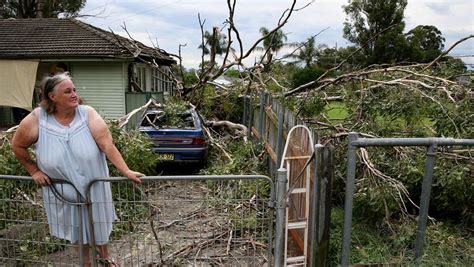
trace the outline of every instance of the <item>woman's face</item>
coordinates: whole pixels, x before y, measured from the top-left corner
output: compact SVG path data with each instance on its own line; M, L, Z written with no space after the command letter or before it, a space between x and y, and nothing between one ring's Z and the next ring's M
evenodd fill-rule
M75 86L71 80L65 80L61 82L60 82L53 91L49 93L49 96L51 100L55 103L56 107L67 108L76 108L79 104L79 98L76 92Z

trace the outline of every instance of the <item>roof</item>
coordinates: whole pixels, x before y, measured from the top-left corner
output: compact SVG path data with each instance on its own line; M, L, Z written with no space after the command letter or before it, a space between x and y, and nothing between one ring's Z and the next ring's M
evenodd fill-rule
M149 47L139 42L122 37L72 18L61 19L55 18L45 18L37 19L0 19L0 58L7 59L19 59L72 58L76 57L81 58L87 57L98 58L116 58L133 59L137 55L156 59L158 64L172 64L176 61L167 53L163 50Z

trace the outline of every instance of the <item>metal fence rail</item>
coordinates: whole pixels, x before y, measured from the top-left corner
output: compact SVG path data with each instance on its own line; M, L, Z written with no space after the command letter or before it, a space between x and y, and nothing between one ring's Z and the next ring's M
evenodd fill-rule
M353 199L355 190L355 185L357 149L361 147L370 147L374 146L383 147L406 146L423 146L427 147L424 174L422 185L420 209L415 244L415 258L418 259L423 255L423 250L430 198L437 149L441 146L474 146L474 139L433 138L359 138L358 133L352 132L349 135L347 171L346 192L345 196L343 240L341 263L342 266L349 266L350 241L351 236Z
M258 266L272 262L273 208L275 198L273 182L267 176L249 175L247 176L168 176L144 177L141 185L136 186L124 178L106 178L99 181L111 181L115 209L118 219L114 224L108 245L114 259L120 266L142 266L191 264L196 265L246 265ZM2 191L0 202L0 266L28 266L35 265L76 266L81 264L82 257L75 245L50 235L41 193L28 177L8 176L0 175L0 184ZM80 205L86 205L91 212L94 207L87 198Z
M43 196L32 181L31 177L19 176L8 176L0 175L0 261L0 265L5 266L21 266L46 265L52 261L49 258L46 254L53 254L58 251L63 250L73 250L74 245L68 243L64 240L53 237L49 234L48 225L43 202ZM79 250L75 249L74 258L78 260L76 264L83 265L79 260L80 259ZM84 203L71 203L72 205L84 206ZM68 265L69 259L64 259L64 266ZM60 188L64 182L60 182L57 187ZM58 193L56 189L52 194Z

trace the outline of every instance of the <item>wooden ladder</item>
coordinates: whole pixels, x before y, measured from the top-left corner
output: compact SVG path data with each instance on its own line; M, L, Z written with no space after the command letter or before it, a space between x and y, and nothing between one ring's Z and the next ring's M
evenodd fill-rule
M309 232L308 226L309 222L310 206L310 194L311 172L310 165L308 164L311 159L314 152L314 148L311 134L308 128L301 125L294 127L289 131L280 167L285 167L287 171L287 187L286 202L289 204L286 208L286 220L284 262L285 266L306 266L308 263L308 254ZM305 169L297 170L294 164L301 166L302 159L306 161ZM296 143L305 147L301 149L292 149L290 143ZM294 243L293 248L298 248L289 251L290 240ZM308 139L303 142L299 138L306 135ZM295 173L300 174L301 177L293 177ZM290 218L293 213L296 214L296 218ZM299 133L301 136L295 136ZM294 170L292 173L292 167Z
M296 221L289 221L290 209L292 208L290 204L286 208L286 213L285 250L285 257L284 261L287 266L307 266L308 238L309 235L308 230L309 209L310 197L309 191L310 185L310 168L306 168L303 174L304 182L305 187L291 189L290 186L292 183L289 173L290 173L291 164L289 164L290 160L288 160L287 168L288 172L287 179L288 179L287 188L288 195L287 200L287 204L292 196L296 196L304 200L304 217L300 218ZM301 255L288 257L288 246L289 236L293 240L302 253ZM303 232L303 236L299 235L302 230ZM310 156L303 156L306 158L310 159Z

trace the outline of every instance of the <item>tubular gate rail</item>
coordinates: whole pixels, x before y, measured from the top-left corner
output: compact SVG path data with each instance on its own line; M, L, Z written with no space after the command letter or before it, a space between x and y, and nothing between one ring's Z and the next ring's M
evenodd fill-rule
M390 147L399 146L423 146L427 147L424 175L422 185L420 209L415 244L415 258L418 259L423 255L423 248L425 237L425 233L428 216L429 203L430 199L437 148L440 146L474 146L474 139L433 138L360 138L357 133L351 132L349 135L346 189L344 212L344 224L341 266L348 266L349 262L349 257L351 233L352 216L353 200L355 188L356 160L356 152L359 147L382 146Z
M270 178L260 175L227 176L165 176L143 177L141 185L135 185L125 178L117 177L99 179L89 184L88 190L98 181L111 182L115 208L118 219L114 222L108 248L116 262L122 266L146 266L187 264L196 265L227 265L260 266L265 263L272 264L273 210L275 199L274 185ZM84 258L79 248L69 242L52 236L51 237L41 192L29 177L0 175L1 198L0 203L0 265L7 266L37 265L70 266L82 265ZM85 197L75 205L88 214L92 214L95 204L91 202L89 197ZM87 223L87 235L97 232L92 224L84 218L81 222ZM92 257L96 256L95 244L91 244ZM81 237L80 227L72 228ZM53 193L62 195L60 189ZM76 212L80 217L82 212Z

